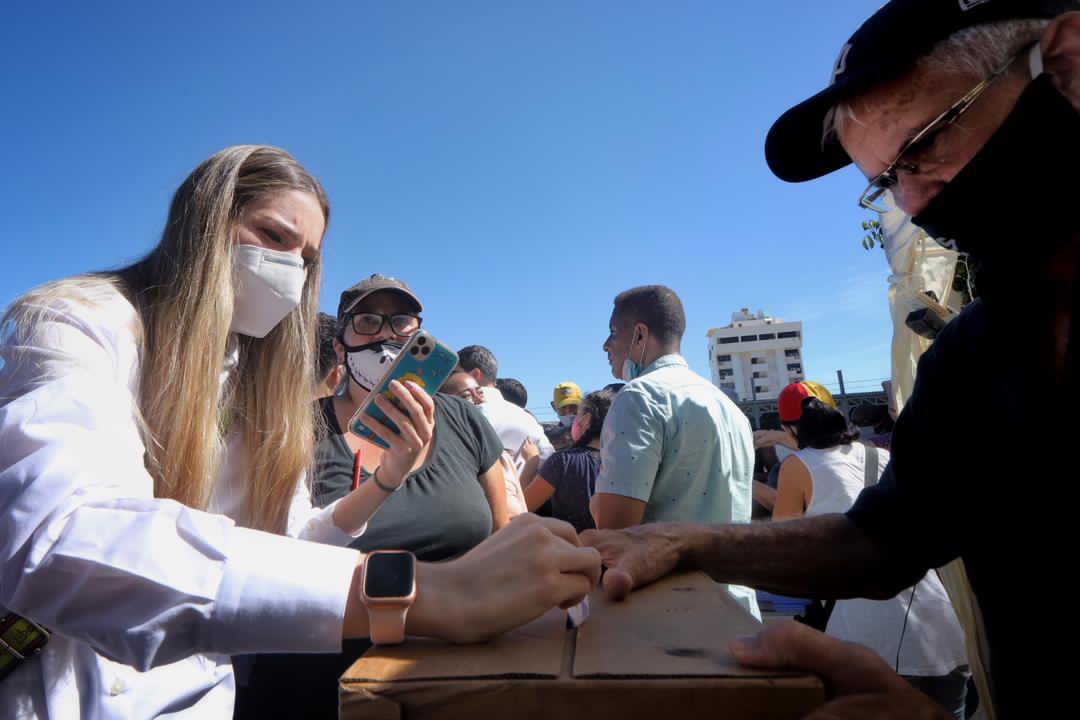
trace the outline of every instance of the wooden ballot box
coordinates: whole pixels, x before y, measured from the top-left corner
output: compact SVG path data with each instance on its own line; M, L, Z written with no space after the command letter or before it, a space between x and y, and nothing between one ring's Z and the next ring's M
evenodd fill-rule
M677 575L633 593L625 602L612 603L598 589L589 597L590 616L579 629L567 628L566 612L554 610L531 623L484 644L461 646L412 637L402 646L371 649L345 672L340 681L340 717L344 720L476 720L480 718L636 719L665 720L752 718L760 720L798 718L824 701L824 690L819 678L800 674L756 671L738 666L726 648L731 638L756 632L761 625L729 595L702 573Z

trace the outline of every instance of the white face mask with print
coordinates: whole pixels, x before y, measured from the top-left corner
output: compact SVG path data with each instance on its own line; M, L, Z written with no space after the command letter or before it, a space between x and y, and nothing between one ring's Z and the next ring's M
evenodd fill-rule
M306 275L302 259L293 254L246 244L235 245L234 306L230 331L255 338L263 338L301 303Z
M385 341L378 341L373 343L357 346L345 345L347 370L353 381L365 391L369 391L377 385L403 349L403 344Z

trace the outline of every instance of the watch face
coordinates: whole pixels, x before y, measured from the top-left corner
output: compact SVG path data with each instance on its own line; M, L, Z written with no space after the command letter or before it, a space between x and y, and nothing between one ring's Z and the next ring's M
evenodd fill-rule
M375 553L368 556L366 560L364 593L371 598L390 598L407 597L412 593L414 578L414 559L410 553Z

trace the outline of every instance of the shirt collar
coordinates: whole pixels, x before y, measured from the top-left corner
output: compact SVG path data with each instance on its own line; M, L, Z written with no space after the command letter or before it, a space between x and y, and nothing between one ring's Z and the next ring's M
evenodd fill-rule
M659 357L642 371L639 377L664 367L673 366L679 366L688 367L687 363L681 355L676 353L672 353Z

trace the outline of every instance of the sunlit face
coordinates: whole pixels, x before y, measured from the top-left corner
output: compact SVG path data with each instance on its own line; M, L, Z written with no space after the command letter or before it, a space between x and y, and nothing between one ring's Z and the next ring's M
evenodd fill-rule
M412 303L401 293L391 290L380 290L369 295L354 306L350 311L350 318L345 322L344 337L347 345L363 345L371 343L388 341L403 344L408 341L410 335L400 335L395 332L390 323L384 319L381 329L377 333L370 335L363 335L356 333L352 325L351 316L360 313L373 313L389 316L397 314L416 314L416 310Z
M984 78L965 73L915 70L895 80L879 85L857 97L850 104L855 117L842 122L837 130L840 143L868 180L875 177L894 161L899 151L918 133ZM1019 63L993 83L955 123L932 135L904 155L904 160L919 166L919 173L898 172L898 184L891 189L898 207L910 215L918 215L929 203L971 160L1000 126L1011 110L1028 80L1023 63Z
M619 317L613 309L609 324L609 335L604 342L603 349L606 353L613 376L617 379L622 379L622 370L624 362L628 355L634 340L634 323Z
M556 408L557 415L561 417L566 416L573 416L577 414L578 410L578 404L571 404Z
M303 259L305 267L318 260L325 227L325 218L318 199L309 192L298 190L281 190L248 202L241 211L235 227L236 244L246 244L289 253Z
M440 391L460 397L467 400L475 405L481 405L484 401L478 384L474 378L469 374L464 372L459 372L453 374L444 384Z

